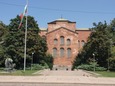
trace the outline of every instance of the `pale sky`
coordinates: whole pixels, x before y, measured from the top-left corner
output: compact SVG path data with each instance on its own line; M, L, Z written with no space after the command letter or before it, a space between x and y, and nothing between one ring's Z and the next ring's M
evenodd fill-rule
M93 22L95 22L97 23L101 21L102 22L107 21L107 23L110 23L111 19L112 21L114 17L115 19L115 0L29 0L28 15L33 16L38 23L40 28L45 28L47 27L47 23L53 21L62 17L71 21L77 22L76 23L76 27L79 28L89 28L93 27ZM8 24L10 23L10 19L14 18L18 15L20 15L23 11L24 7L26 4L26 0L0 0L0 21L3 21L3 23Z

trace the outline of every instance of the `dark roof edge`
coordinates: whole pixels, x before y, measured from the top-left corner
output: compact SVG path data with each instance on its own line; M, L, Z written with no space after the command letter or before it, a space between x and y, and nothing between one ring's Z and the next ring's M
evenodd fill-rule
M68 20L56 20L48 23L49 24L56 24L56 22L66 22L71 23L75 23L77 22L73 22Z

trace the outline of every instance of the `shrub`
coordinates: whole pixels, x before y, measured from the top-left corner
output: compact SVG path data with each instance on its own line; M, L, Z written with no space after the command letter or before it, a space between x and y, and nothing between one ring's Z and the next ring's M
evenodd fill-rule
M49 54L47 54L46 57L45 61L50 69L52 70L53 66L53 56Z
M96 67L96 71L103 71L108 70L106 68L102 67Z
M92 64L83 64L79 66L78 65L77 69L82 69L90 71L93 71L94 69L94 65ZM97 66L96 64L95 66L95 70L98 71L103 71L108 70L106 68Z
M38 64L32 64L32 69L35 70L40 70L44 69L44 67Z
M34 60L34 64L36 60L36 64L38 64L44 68L45 69L49 69L47 68L52 69L53 65L53 56L49 54L45 54L44 56L39 56L37 59L34 59L35 61ZM36 67L35 69L37 69ZM38 67L39 67L39 66L38 65Z
M82 69L86 70L91 71L95 68L93 67L95 66L87 64L83 64L79 66L78 65L77 69Z

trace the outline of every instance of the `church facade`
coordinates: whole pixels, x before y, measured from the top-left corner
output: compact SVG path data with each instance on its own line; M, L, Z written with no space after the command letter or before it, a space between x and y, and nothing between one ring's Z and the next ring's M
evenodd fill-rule
M91 32L90 30L86 29L80 29L76 28L76 22L74 22L61 18L62 19L58 19L54 21L48 23L48 25L47 29L43 30L41 30L40 34L42 37L46 37L48 47L48 51L47 52L51 54L54 58L54 63L52 64L54 64L53 68L58 68L62 67L67 68L71 68L72 66L72 64L80 49L82 49L83 45L87 42L87 39Z

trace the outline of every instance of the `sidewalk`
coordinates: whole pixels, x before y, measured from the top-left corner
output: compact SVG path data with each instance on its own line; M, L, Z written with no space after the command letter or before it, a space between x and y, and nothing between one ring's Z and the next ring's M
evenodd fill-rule
M42 83L85 83L100 84L115 84L115 78L100 78L90 77L78 76L80 77L72 76L62 76L64 77L60 76L0 76L0 82L5 82L3 83L8 82L22 82L20 83L25 82L34 82L39 83L37 82Z
M63 70L52 70L54 71L47 70L43 70L45 71L37 72L34 74L39 74L45 76L80 76L93 77L94 75L85 71L81 70L70 71L69 69L69 71Z
M43 75L39 76L0 76L0 83L10 82L11 83L15 82L22 83L20 82L24 83L25 81L25 83L29 82L36 83L82 83L97 84L114 84L115 86L115 78L110 78L94 77L87 73L83 71L50 71L46 70L40 73ZM85 74L84 73L88 75L86 76L82 75Z

